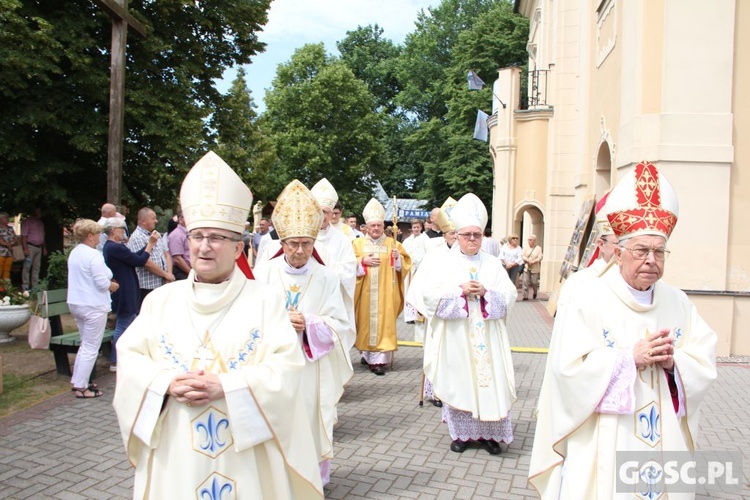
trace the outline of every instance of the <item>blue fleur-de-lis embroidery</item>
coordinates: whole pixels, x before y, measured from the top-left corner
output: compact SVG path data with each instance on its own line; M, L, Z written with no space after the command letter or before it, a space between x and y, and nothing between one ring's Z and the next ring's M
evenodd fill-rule
M241 352L238 357L239 361L243 362L245 361L247 357L247 353L245 352Z
M255 340L259 339L260 338L260 334L258 330L257 329L252 332L252 339Z
M218 477L214 477L209 486L200 490L199 494L201 499L210 500L220 500L224 494L231 495L233 488L232 484L228 482L222 483L219 482Z
M477 346L477 348L481 351L483 351L486 347L487 346L483 343L482 343Z
M229 369L232 370L236 369L238 365L237 362L238 361L230 361L229 364Z
M655 443L660 437L659 427L660 423L660 416L655 405L651 405L649 413L640 413L638 417L639 422L643 425L641 433L641 437L653 443Z
M199 435L203 438L200 444L200 449L214 453L217 449L225 447L226 443L221 437L221 431L228 428L229 423L227 418L216 419L213 411L208 413L208 418L204 421L200 421L195 424L195 429Z
M675 331L675 344L679 341L682 335L682 329L678 327Z
M602 329L602 333L605 343L606 347L614 348L615 344L615 341L611 340L609 337L610 332L606 329Z
M639 474L641 479L645 484L645 490L639 493L645 498L654 499L659 497L662 493L657 487L657 484L661 481L663 474L663 470L652 465L649 465L641 470Z

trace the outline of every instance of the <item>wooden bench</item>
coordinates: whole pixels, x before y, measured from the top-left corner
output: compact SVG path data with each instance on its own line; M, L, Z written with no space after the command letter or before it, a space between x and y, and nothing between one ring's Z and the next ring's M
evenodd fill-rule
M62 325L61 316L70 312L67 303L67 289L47 290L47 307L42 306L43 301L42 292L38 293L37 298L42 316L50 319L51 335L49 349L53 352L57 373L62 375L71 376L72 374L68 357L68 353L77 353L81 343L80 332L64 333ZM115 330L105 329L102 342L102 347L107 354L111 349L111 345Z

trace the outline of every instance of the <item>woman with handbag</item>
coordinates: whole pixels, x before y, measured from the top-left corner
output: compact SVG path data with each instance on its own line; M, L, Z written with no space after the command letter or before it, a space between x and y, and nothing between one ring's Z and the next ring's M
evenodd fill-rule
M9 215L5 212L0 212L0 280L6 280L10 279L13 260L13 254L12 250L16 240L16 236L13 228L9 224Z
M110 294L116 291L120 286L112 280L112 271L106 266L102 254L96 250L102 228L94 220L80 219L73 225L73 233L79 244L72 250L68 259L68 290L67 301L69 309L77 324L81 339L81 344L76 357L71 383L77 398L98 398L104 393L94 384L90 384L89 380L100 349L108 313L111 308Z

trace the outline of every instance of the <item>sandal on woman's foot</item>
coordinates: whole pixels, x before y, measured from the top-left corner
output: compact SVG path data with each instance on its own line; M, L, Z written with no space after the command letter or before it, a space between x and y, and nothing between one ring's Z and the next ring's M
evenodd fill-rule
M94 390L99 388L99 386L95 383L90 383L86 389L93 392ZM73 391L73 392L79 390L74 387L70 390Z
M71 388L76 394L76 398L82 399L97 398L102 396L103 392L97 388L89 386L89 387L81 389L77 388Z

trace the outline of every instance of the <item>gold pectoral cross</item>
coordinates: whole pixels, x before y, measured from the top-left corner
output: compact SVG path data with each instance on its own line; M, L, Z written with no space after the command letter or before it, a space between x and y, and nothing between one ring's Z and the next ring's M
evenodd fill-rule
M191 370L200 370L223 373L227 371L220 354L216 352L212 344L209 342L199 346L193 359L191 366Z

